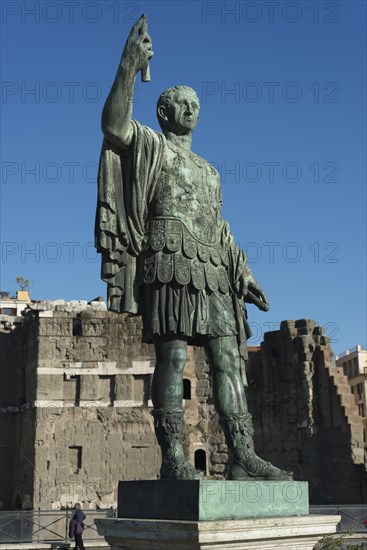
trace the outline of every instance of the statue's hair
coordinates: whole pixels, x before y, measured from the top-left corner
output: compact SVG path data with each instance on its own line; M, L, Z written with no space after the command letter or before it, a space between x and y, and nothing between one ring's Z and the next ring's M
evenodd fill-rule
M165 121L161 119L158 113L158 110L161 105L168 105L172 102L172 97L176 91L183 90L189 91L195 95L197 99L200 108L200 104L198 96L195 90L188 86L184 85L177 85L170 88L161 93L158 99L157 104L157 115L158 121L160 126L163 131L165 130Z

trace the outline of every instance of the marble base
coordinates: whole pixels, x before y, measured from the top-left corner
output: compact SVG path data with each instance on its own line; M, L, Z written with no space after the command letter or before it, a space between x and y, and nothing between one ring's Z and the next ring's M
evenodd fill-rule
M277 549L300 550L312 550L317 541L321 539L323 535L336 532L336 527L340 520L340 516L322 515L310 515L306 516L282 517L212 521L155 520L114 518L100 519L95 520L99 534L105 537L112 550L248 550L272 550Z

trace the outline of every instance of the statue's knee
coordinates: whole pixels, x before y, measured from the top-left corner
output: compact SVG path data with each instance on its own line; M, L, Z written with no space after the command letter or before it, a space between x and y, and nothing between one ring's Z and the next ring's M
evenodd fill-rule
M179 372L183 370L185 366L187 357L186 342L179 340L169 340L157 338L154 343L155 344L156 362L156 368L161 368L165 370L169 369L170 371L174 370Z
M216 358L215 365L216 370L223 373L229 373L240 370L241 363L239 353L237 347L231 347L229 346L222 350L221 354Z
M177 372L181 372L183 371L186 364L187 355L185 349L175 349L171 351L169 361L169 367Z

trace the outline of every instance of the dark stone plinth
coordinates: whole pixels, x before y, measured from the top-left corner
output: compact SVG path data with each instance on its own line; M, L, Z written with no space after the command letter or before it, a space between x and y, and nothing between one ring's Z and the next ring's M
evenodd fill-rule
M249 481L191 480L178 481L172 480L149 480L145 481L120 481L118 489L118 518L158 519L196 521L203 520L216 520L267 517L279 517L305 515L309 514L308 495L308 483L295 481Z

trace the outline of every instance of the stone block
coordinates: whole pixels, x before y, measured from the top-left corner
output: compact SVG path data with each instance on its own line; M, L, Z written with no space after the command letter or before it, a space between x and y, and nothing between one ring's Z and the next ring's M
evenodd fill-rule
M305 515L309 514L308 497L308 482L284 481L241 481L187 480L180 481L172 480L165 480L143 481L120 481L118 489L118 517L130 518L153 519L186 520L194 521L201 520L236 519L240 518Z
M39 318L52 318L54 314L54 312L52 311L39 311L39 315L38 313Z
M299 319L301 320L296 320L295 325L296 328L305 327L306 327L309 329L313 329L316 325L316 321L315 321L311 319Z
M335 533L341 516L324 515L309 515L302 517L285 517L214 521L171 521L135 519L118 519L112 518L95 520L99 534L104 536L109 545L116 550L121 549L135 550L139 549L160 550L208 550L233 550L271 550L275 548L293 550L311 550L320 538L325 534Z

